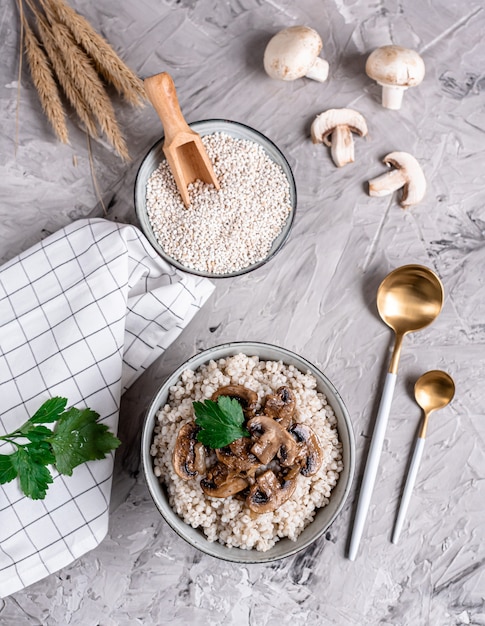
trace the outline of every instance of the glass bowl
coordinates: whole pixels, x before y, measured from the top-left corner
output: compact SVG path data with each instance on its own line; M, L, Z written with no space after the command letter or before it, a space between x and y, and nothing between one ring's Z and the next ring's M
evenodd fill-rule
M341 397L333 385L322 372L307 360L286 349L265 343L253 342L234 342L220 345L206 350L194 356L181 365L162 385L153 399L147 411L142 432L141 453L144 472L148 487L155 504L165 520L175 532L192 546L209 555L229 561L243 563L264 563L287 557L304 549L324 534L341 511L348 496L353 479L355 462L355 445L352 427L349 415ZM166 404L170 388L176 383L185 369L194 370L205 363L241 353L258 357L262 360L281 361L288 365L293 365L305 374L308 370L317 380L317 390L325 394L336 416L339 437L342 444L343 468L336 485L331 492L329 503L324 507L317 509L314 519L294 541L287 538L280 539L272 548L264 552L253 549L249 550L226 546L217 542L208 542L202 530L193 528L182 520L171 507L165 487L155 475L153 469L153 458L150 453L157 411Z
M289 182L291 211L282 230L273 243L266 257L248 266L234 272L221 274L197 270L186 266L166 253L158 241L151 226L146 207L146 189L149 178L165 157L163 153L163 137L151 148L143 160L136 176L134 198L136 213L141 229L156 251L168 262L179 269L189 273L210 278L224 278L238 276L251 271L263 265L272 258L282 248L288 237L294 220L296 208L296 187L294 177L290 166L284 155L274 143L258 131L248 126L234 121L218 119L212 119L192 123L188 125L201 136L212 134L218 132L223 132L237 139L249 140L262 146L269 158L280 166Z

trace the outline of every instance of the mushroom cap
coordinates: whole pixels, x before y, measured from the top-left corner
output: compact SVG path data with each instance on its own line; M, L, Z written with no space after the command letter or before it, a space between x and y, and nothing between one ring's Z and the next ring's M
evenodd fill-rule
M383 162L388 165L392 166L404 172L408 178L408 182L403 188L400 204L404 207L410 206L418 203L424 198L426 191L426 180L422 169L419 163L414 156L406 152L396 151L385 156Z
M236 399L242 406L244 414L248 417L254 414L258 400L258 394L254 391L242 385L229 385L218 388L212 395L210 400L215 401L221 396L225 396Z
M218 463L210 469L205 477L200 482L200 486L205 494L217 498L226 498L242 491L249 485L248 480L242 476L232 473L227 466L221 463Z
M196 447L198 442L196 438L199 428L193 421L182 426L178 433L172 455L172 462L174 470L181 479L188 480L195 478L199 473L196 466L197 462Z
M289 499L295 490L296 486L296 482L295 478L290 480L280 479L271 469L267 469L257 477L255 482L251 487L250 491L246 499L246 502L251 511L261 514L274 511L282 505L285 501Z
M323 142L326 146L331 146L331 141L329 137L337 126L347 126L353 132L361 136L366 136L368 131L366 122L363 116L358 112L352 109L346 108L340 109L330 109L316 116L311 127L311 135L313 143L318 143Z
M260 461L264 465L268 464L276 455L284 465L290 465L294 462L297 452L297 447L294 439L282 425L270 417L263 415L257 415L247 422L246 427L254 439L251 451Z
M296 404L296 399L290 388L286 386L281 386L277 389L275 394L271 394L266 396L264 404L264 414L269 417L277 421L282 427L287 428L291 423L292 418L295 412Z
M422 200L426 192L426 180L422 168L416 159L409 153L396 151L384 156L383 163L396 168L369 181L369 195L376 197L381 197L389 195L398 189L402 189L400 204L404 208L417 204Z
M367 75L380 84L385 85L391 85L405 87L410 87L418 85L422 82L425 74L425 68L423 60L416 51L399 46L393 45L387 45L376 49L370 54L366 62L365 70Z
M322 41L319 35L314 29L304 26L293 26L282 30L272 37L266 47L263 60L265 71L272 78L288 81L303 77L313 65L322 48Z

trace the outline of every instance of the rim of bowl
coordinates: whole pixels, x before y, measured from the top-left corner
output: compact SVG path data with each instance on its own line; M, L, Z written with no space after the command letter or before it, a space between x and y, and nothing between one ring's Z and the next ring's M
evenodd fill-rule
M278 146L264 134L244 123L221 118L212 118L187 124L203 136L216 132L226 132L230 133L230 129L213 130L204 133L201 125L218 124L242 128L250 137L243 138L251 140L251 138L265 149L265 145L270 146L279 157L280 161L275 160L269 152L265 150L267 155L282 168L290 186L290 200L292 209L280 233L275 239L267 256L259 261L239 270L223 274L208 272L187 267L166 253L155 236L152 228L148 219L145 201L141 206L137 199L138 190L141 185L141 172L150 155L160 148L160 155L163 160L166 160L161 149L164 139L164 135L152 145L143 158L136 174L134 189L134 201L135 211L142 230L159 255L176 268L188 273L209 278L229 278L246 274L264 265L274 257L284 246L288 239L294 221L297 205L297 194L295 178L291 167L286 157ZM143 190L146 186L146 181L153 171L152 169L143 184Z
M349 413L337 389L319 368L303 357L285 348L263 342L229 342L206 349L184 361L161 385L152 399L146 412L142 431L141 444L142 465L148 489L154 503L167 524L185 541L202 552L219 559L239 563L265 563L288 557L306 548L324 534L342 511L351 489L355 470L355 440ZM218 542L209 542L201 529L194 529L177 515L170 505L165 485L160 482L153 472L153 459L150 453L156 416L159 409L166 401L169 389L186 369L196 369L208 361L235 355L241 352L265 360L281 359L284 363L294 364L298 369L307 368L317 379L317 389L325 394L336 416L340 441L342 442L344 467L337 483L333 488L329 503L324 507L317 508L314 519L308 524L295 541L283 537L271 548L265 552L252 549L230 548ZM316 530L311 528L317 518L318 513L330 507L335 490L338 494L339 500L326 523ZM269 352L280 355L264 357L257 352Z

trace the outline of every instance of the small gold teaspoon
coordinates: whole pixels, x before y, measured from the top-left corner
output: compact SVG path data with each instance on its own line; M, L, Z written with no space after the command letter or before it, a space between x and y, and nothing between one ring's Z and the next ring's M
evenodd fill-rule
M429 415L433 412L448 405L454 397L455 387L453 379L445 372L438 370L432 370L422 375L415 384L415 397L418 404L424 411L418 436L416 440L412 459L410 464L392 537L392 543L396 544L399 538L416 478L424 447Z

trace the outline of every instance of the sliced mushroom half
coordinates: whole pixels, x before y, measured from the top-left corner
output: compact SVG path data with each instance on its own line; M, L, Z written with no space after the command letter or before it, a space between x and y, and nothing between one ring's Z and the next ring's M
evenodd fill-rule
M313 143L323 143L331 148L331 155L334 162L338 168L355 161L352 133L355 133L362 137L367 135L368 130L366 122L363 116L358 112L352 109L343 108L341 109L331 109L324 112L317 116L313 122L311 128L311 135Z
M279 422L285 429L289 427L295 411L296 405L296 399L290 388L286 386L282 386L277 389L275 394L266 395L264 406L264 414L269 417Z
M248 417L254 414L255 412L258 400L258 394L254 391L242 385L229 385L218 388L212 395L211 400L216 401L221 396L227 396L238 400L242 406L244 414Z
M253 511L260 514L274 511L291 497L296 487L296 479L288 480L280 480L272 470L268 469L259 475L256 479L255 483L252 485L246 500L248 507Z
M248 480L242 476L232 473L226 464L218 463L208 471L206 476L200 481L200 485L205 494L217 498L225 498L236 494L244 490L249 484Z
M402 193L400 201L400 205L404 208L417 204L423 199L426 191L426 180L423 172L417 160L411 154L404 152L393 152L384 157L383 162L394 169L376 178L369 181L369 195L375 197L380 197L389 195L397 190L402 189Z
M174 470L181 479L188 480L194 478L201 474L205 473L205 449L202 443L197 441L197 434L199 427L194 423L187 423L179 430L172 455L172 462Z
M294 464L298 452L298 448L294 439L280 424L270 417L263 415L257 415L250 420L247 424L247 428L255 441L251 447L251 451L260 461L264 465L268 464L271 460L277 456L282 466L289 466Z
M300 465L300 473L306 477L315 475L319 470L323 461L323 455L320 443L316 434L311 428L303 424L296 424L290 428L290 433L294 436L300 447L299 461Z

